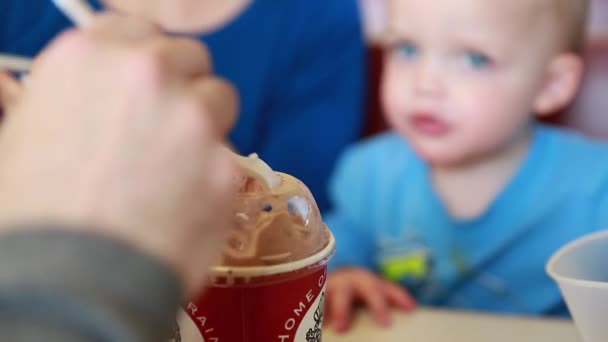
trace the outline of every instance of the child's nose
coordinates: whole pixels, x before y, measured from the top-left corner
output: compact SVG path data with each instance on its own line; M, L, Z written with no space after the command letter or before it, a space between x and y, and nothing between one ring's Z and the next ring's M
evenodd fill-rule
M442 75L440 62L436 60L428 58L421 61L415 73L414 84L414 90L418 96L436 97L443 95L445 90L442 80Z

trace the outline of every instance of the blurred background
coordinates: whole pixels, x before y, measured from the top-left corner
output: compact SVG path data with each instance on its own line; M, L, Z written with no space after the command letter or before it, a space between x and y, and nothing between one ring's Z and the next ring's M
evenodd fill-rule
M549 122L574 128L590 136L600 138L608 138L608 0L591 0L591 17L589 23L589 35L587 49L585 55L587 66L585 81L577 98L571 107L549 118ZM379 99L379 86L382 69L383 51L378 48L370 48L369 53L370 66L369 71L370 92L368 101L368 115L365 135L371 135L383 131L386 127Z

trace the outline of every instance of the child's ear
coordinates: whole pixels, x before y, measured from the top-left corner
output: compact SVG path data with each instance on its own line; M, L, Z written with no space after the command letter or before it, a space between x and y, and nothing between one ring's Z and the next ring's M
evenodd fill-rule
M366 42L370 45L380 45L384 43L388 24L388 0L358 0L359 4L360 15L362 22L362 26Z
M578 91L584 70L584 63L582 57L571 53L559 55L553 59L548 68L544 84L534 103L534 109L538 116L542 116L552 114L567 106L574 98Z

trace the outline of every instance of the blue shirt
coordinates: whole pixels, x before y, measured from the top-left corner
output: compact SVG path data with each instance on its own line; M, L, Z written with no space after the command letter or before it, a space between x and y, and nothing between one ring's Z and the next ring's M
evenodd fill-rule
M326 184L338 156L348 144L354 141L360 134L363 120L364 68L365 53L357 5L355 0L290 0L286 1L256 0L233 22L213 32L198 37L210 47L215 71L235 84L241 96L241 114L231 136L232 142L243 155L256 152L275 169L292 174L299 178L309 186L321 208L327 209ZM0 5L0 52L34 56L60 31L70 26L69 22L52 4L50 0L1 0ZM93 6L100 8L99 1L91 0Z
M392 133L379 136L355 146L344 155L332 180L331 191L336 210L326 217L328 225L336 235L338 246L331 268L350 265L367 267L406 286L420 303L459 308L525 314L563 314L564 306L557 287L545 272L545 265L552 253L568 242L580 236L608 226L608 145L588 140L573 132L540 125L535 128L533 140L525 160L517 172L480 217L464 220L451 216L432 187L427 166L397 134Z

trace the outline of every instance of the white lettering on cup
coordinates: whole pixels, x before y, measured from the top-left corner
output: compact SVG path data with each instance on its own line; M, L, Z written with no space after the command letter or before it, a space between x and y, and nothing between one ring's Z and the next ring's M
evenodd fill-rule
M294 318L291 318L287 320L285 324L285 329L289 331L291 331L295 326L296 322Z
M215 342L219 342L220 338L216 336L208 336L216 331L213 327L206 327L207 317L202 315L195 315L198 311L198 307L194 303L190 302L187 306L187 309L191 320L197 324L197 328L203 335L203 341Z
M309 290L306 295L306 298L309 304L314 298L314 293L313 295L312 290Z
M192 315L197 314L195 313L199 310L198 309L194 304L190 302L188 305L188 309L189 311Z
M195 320L198 320L201 328L205 326L206 322L206 317L204 316L199 316L195 318L197 319Z
M299 304L299 308L294 309L294 313L295 313L297 317L301 317L300 316L303 312L304 309L306 309L306 307L303 302L300 301Z

